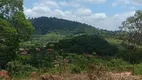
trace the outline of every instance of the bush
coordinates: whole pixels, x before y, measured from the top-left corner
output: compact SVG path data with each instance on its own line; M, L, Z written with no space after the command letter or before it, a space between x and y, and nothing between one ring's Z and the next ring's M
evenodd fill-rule
M32 57L31 55L18 55L17 57L17 61L24 63L22 64L27 64L31 62L29 61L33 58Z
M81 73L81 70L80 69L75 67L75 69L74 67L71 71L71 73L76 74Z
M124 59L124 60L129 62L133 64L134 63L140 63L142 60L142 50L141 49L138 49L134 50L128 50L120 51L117 55L117 57Z
M109 60L107 63L106 61L107 67L107 69L111 71L115 70L116 71L126 71L131 70L132 66L129 66L130 64L122 59L113 59Z
M117 53L117 49L116 47L111 45L103 38L97 35L83 35L81 36L74 37L70 39L68 39L60 40L56 46L58 47L56 47L59 51L59 49L63 49L63 51L71 53L78 53L82 54L84 53L93 54L91 53L96 52L97 55L104 56L106 55L111 56L115 55L116 51Z
M18 61L11 61L13 62L8 62L7 66L7 70L8 70L10 76L17 76L21 77L24 76L28 76L28 74L32 72L38 70L36 68L32 67L32 66L27 64L25 65L24 65Z
M137 75L142 75L142 64L138 64L134 66L134 74Z
M82 55L76 55L78 56L74 56L74 59L72 63L83 71L83 70L87 70L88 66L87 68L89 61L87 57L88 56Z

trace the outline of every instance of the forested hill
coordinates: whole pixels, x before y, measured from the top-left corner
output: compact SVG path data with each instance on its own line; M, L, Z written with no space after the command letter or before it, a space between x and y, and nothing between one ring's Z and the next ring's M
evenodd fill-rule
M119 31L111 31L100 29L98 29L92 26L87 24L74 21L64 20L66 19L60 19L53 17L38 17L40 18L35 18L29 19L32 23L35 29L35 34L44 35L50 32L54 32L62 34L67 34L65 35L70 34L101 34L102 36L109 37L116 37L119 33Z
M60 19L53 17L41 17L37 18L34 18L30 19L30 20L35 28L35 33L37 34L41 34L43 35L49 32L55 32L55 31L57 32L61 32L66 34L67 33L71 33L75 34L82 33L94 34L98 33L98 29L95 29L97 28L91 26L84 23L77 22L73 21L66 20L64 19Z

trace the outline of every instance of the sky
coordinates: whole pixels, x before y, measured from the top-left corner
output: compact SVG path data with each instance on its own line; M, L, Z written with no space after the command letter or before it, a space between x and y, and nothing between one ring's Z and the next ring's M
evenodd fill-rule
M142 0L24 0L24 12L27 18L30 17L30 18L35 17L47 16L48 17L55 17L79 22L88 24L100 29L115 30L119 30L119 28L118 28L124 20L129 17L134 15L136 10L140 10L142 7Z

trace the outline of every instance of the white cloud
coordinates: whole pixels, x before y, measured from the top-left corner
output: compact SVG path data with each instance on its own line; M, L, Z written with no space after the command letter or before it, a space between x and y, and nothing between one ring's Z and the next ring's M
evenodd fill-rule
M59 2L59 5L64 6L68 6L68 3L65 1L61 2Z
M130 0L117 0L111 4L113 5L111 6L116 6L124 4L125 5L130 4Z
M39 6L44 7L45 6L53 9L58 8L60 8L56 1L52 0L39 0L39 2L34 4L34 6Z
M127 18L134 15L135 11L132 11L128 12L118 13L104 20L104 26L102 25L104 28L106 25L106 29L114 30L117 29L118 31L118 27L122 24L121 23L127 19L125 18Z
M66 1L62 1L58 3L60 4L59 5L63 7L71 7L76 8L81 7L81 4L77 3L79 2L73 1L70 2Z
M98 4L106 2L108 0L79 0L77 1L82 1L90 3Z
M89 9L85 8L81 8L77 10L76 13L77 16L90 16L92 13L93 12Z
M137 7L133 6L129 8L132 10L135 10L136 8Z
M85 3L94 4L99 4L104 3L108 0L65 0L58 3L60 4L58 5L65 6L78 7L82 6L81 5L81 3Z
M142 5L142 0L117 0L113 2L112 5L113 6L123 5L127 5L130 4L134 6L135 5Z
M132 3L136 5L141 5L142 4L142 0L131 0Z
M92 11L88 8L77 7L77 9L71 8L74 10L64 10L63 11L62 6L67 6L68 3L58 3L57 5L57 2L53 0L51 1L53 2L48 2L51 0L41 0L40 2L32 6L34 7L30 8L24 8L24 12L27 17L39 17L41 16L54 17L66 19L74 21L78 21L80 22L89 24L98 28L111 30L115 30L119 28L118 27L121 23L123 21L128 17L133 15L134 13L134 11L130 12L120 13L110 16L108 16L104 13L93 13L93 11ZM49 4L53 6L45 5L48 4ZM94 0L90 0L91 1L96 1ZM87 1L89 1L87 0L85 0Z

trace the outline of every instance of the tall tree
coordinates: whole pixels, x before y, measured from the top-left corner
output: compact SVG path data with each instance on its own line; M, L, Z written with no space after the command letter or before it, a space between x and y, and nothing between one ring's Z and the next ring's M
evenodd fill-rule
M4 68L8 61L14 60L16 57L16 52L19 46L19 43L28 39L30 35L31 33L32 35L33 29L33 28L30 22L26 19L24 14L23 11L23 0L0 0L0 67L3 68Z
M126 21L122 22L121 26L119 28L122 30L125 35L124 34L125 39L129 40L127 41L135 44L137 44L142 45L142 10L140 10L136 11L137 12L133 15L135 16L132 16L126 19Z

